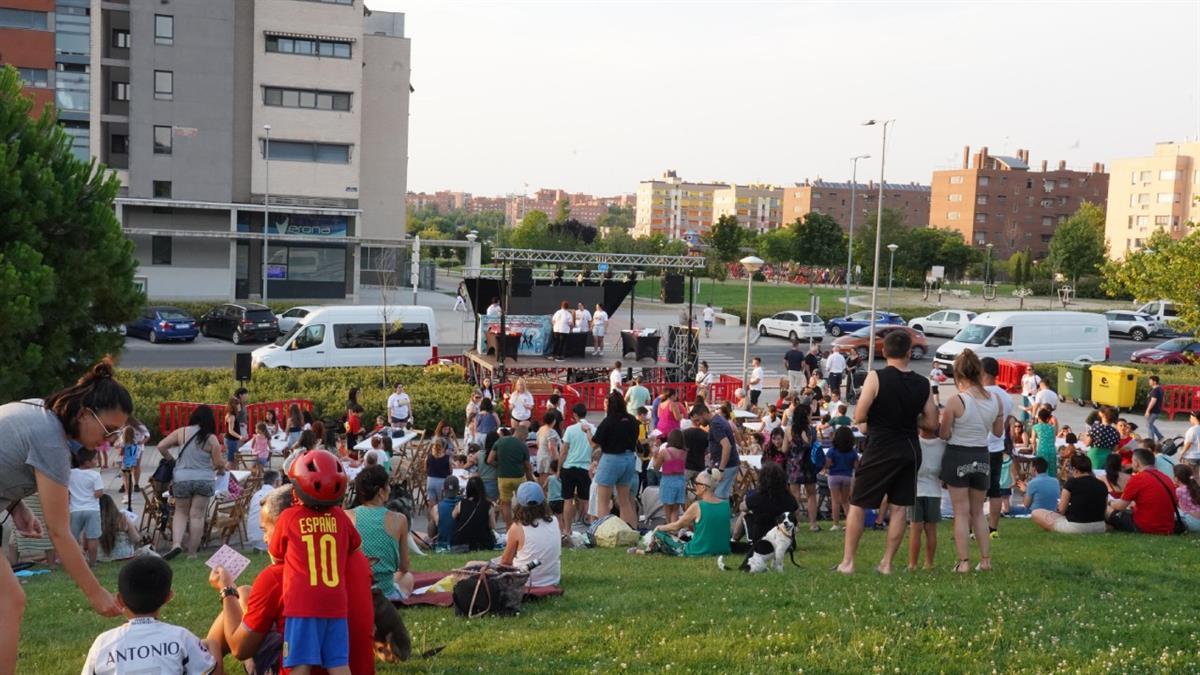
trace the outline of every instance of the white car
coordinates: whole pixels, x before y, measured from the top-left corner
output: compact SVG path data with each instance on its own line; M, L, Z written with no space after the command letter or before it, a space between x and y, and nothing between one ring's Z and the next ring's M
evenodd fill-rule
M1155 318L1149 315L1136 312L1114 310L1104 313L1107 321L1109 333L1123 335L1137 342L1144 341L1147 337L1161 332L1163 327Z
M281 314L277 315L278 325L280 334L286 334L297 324L303 320L309 313L319 308L318 306L298 306L289 309Z
M826 332L825 324L821 317L808 311L793 310L778 313L770 317L760 320L758 324L758 331L761 336L773 335L793 339L813 339L820 341Z
M923 317L914 318L908 321L908 326L929 335L937 335L949 337L954 337L959 331L967 326L978 315L974 312L959 310L941 310Z

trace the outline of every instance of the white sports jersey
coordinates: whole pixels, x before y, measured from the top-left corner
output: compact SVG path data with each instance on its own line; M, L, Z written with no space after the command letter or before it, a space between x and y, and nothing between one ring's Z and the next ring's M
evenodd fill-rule
M199 675L211 673L215 668L215 659L202 641L185 628L161 622L151 617L139 617L131 620L124 625L102 633L93 643L82 670L82 675L155 675L162 674Z

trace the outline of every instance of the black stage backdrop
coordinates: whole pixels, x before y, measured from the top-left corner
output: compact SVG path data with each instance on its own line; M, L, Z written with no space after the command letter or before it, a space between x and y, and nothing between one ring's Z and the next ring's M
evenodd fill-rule
M515 315L552 315L564 300L569 302L572 311L580 301L590 310L600 303L610 316L614 315L628 295L632 292L635 282L611 281L607 283L589 282L579 285L572 282L557 286L550 285L549 281L537 281L532 288L530 297L509 297L508 313ZM466 279L464 284L474 306L479 313L485 313L493 298L502 298L503 281L495 279Z

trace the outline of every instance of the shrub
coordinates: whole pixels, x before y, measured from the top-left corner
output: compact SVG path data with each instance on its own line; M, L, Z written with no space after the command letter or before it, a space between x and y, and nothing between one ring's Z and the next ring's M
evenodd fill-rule
M388 387L383 386L380 368L302 369L290 370L256 370L252 380L246 384L251 403L299 398L313 401L315 418L338 418L344 414L349 388L356 386L360 388L358 399L364 410L364 426L372 426L376 415L386 415L386 401L395 382L403 383L413 403L414 426L431 431L440 420L461 428L465 423L465 407L472 389L464 380L461 366L435 366L427 369L419 367L397 367L388 369ZM118 378L130 391L134 399L135 415L157 434L158 426L158 404L167 400L223 404L239 385L229 369L190 369L158 371L129 369L118 372Z
M1158 365L1136 364L1105 364L1133 368L1139 372L1136 389L1135 400L1132 410L1137 413L1144 412L1150 388L1148 382L1149 375L1159 375L1162 384L1195 385L1200 384L1200 365ZM1035 363L1035 372L1041 377L1050 381L1055 390L1059 391L1058 366L1067 364L1051 363ZM1085 392L1087 400L1090 400L1091 392Z

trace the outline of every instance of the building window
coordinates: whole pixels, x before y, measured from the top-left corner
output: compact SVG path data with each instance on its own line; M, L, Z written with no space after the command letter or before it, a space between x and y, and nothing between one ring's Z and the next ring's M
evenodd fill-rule
M114 101L119 101L128 102L130 99L130 83L126 82L118 82L114 81L110 83L111 95L111 99Z
M90 54L91 43L90 38L90 9L85 6L69 5L59 1L55 9L55 46L57 54L66 54L86 56Z
M1149 226L1150 220L1148 215L1140 215L1136 217L1136 224L1140 227L1144 227Z
M1168 226L1170 223L1170 216L1161 215L1159 216L1155 216L1155 226Z
M166 15L156 14L154 23L155 31L155 43L161 45L173 45L174 31L174 20L172 15Z
M302 108L325 110L350 111L351 93L319 90L295 89L269 86L263 88L264 105L268 106Z
M286 141L281 141L271 140L268 159L274 160L345 164L350 163L350 145L342 144ZM266 157L266 144L264 139L260 148Z
M1150 204L1150 193L1140 193L1137 198L1137 204Z
M113 29L112 34L111 45L113 48L128 49L130 48L130 32L126 29Z
M962 202L962 195L957 193L952 193L948 195L948 201L953 202Z
M947 212L947 220L960 220L960 212L955 211Z
M1163 170L1159 172L1159 180L1166 181L1174 181L1176 178L1176 171L1172 170Z
M90 110L90 67L83 64L59 63L55 79L56 99L56 104L59 109L80 112L86 112Z
M168 236L152 236L151 240L152 246L152 265L172 265L172 237Z
M1066 178L1061 178L1058 182L1058 188L1070 188L1070 180Z
M988 203L988 199L986 195L978 195L976 201L976 203L980 205L985 205Z
M153 150L154 154L163 154L168 155L172 154L173 146L172 126L159 126L157 125L153 127Z
M328 57L350 59L352 54L351 42L323 39L295 38L271 35L266 35L266 51L270 52L322 57Z
M46 12L0 8L0 27L39 30L46 30L48 26L48 16Z
M154 198L168 199L172 198L172 185L171 181L153 181L152 185Z
M949 184L962 184L964 179L962 175L952 175L949 179Z
M18 74L24 86L28 87L45 88L49 88L49 71L46 69L32 68L18 68Z
M978 180L978 186L985 187L989 185L990 180L988 176L980 176Z
M985 223L987 219L986 214L982 213L977 213L975 217L975 223Z
M1135 218L1132 215L1127 217L1127 229L1132 229L1134 225Z
M1049 227L1054 225L1054 218L1051 216L1043 216L1041 219L1041 224L1045 227Z
M173 100L173 71L168 71L156 70L154 73L154 98L162 100Z
M71 140L71 151L74 156L83 161L88 161L90 153L89 151L90 139L90 126L88 122L77 121L73 120L61 120L59 125Z
M128 136L124 134L112 134L110 138L110 154L128 154Z
M1057 217L1057 225L1061 225L1065 223L1068 217L1068 216L1063 214L1059 214Z
M1180 201L1180 197L1178 193L1157 193L1157 203L1162 204L1178 203Z
M1152 180L1153 172L1151 171L1141 171L1139 175L1139 180L1142 182L1148 182Z
M1041 238L1042 243L1048 243L1052 240L1053 236L1052 234L1043 234L1042 233Z

